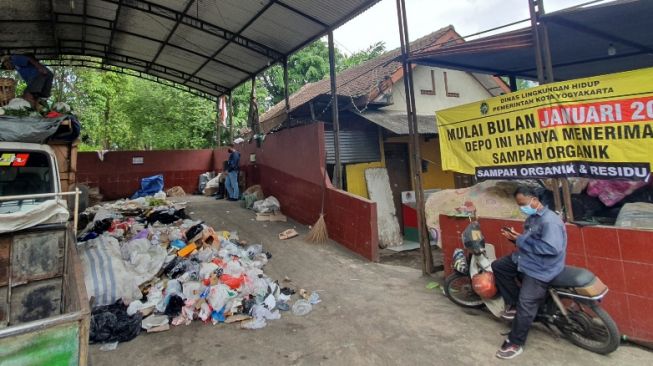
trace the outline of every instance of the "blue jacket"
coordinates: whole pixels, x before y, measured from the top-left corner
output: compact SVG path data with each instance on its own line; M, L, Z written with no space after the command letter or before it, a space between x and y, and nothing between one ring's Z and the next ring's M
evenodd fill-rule
M518 250L513 254L512 259L518 266L518 271L544 282L549 282L564 270L567 241L567 236L564 224L558 215L547 208L543 208L535 214L528 217L525 222L525 232L517 238L516 243Z
M228 172L235 171L239 171L240 152L234 150L230 155L228 160L228 164L227 168Z
M24 81L28 83L33 80L37 75L38 77L39 72L35 66L30 62L30 57L22 55L11 55L11 61L14 67Z

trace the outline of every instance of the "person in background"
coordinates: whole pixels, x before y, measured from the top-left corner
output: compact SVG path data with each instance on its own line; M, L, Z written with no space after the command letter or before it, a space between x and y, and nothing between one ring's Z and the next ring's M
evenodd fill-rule
M227 165L227 176L225 184L228 195L228 199L231 201L237 201L240 197L238 178L240 159L240 153L235 149L233 143L229 147L228 151L230 154Z
M502 359L511 359L522 353L526 339L539 307L546 297L547 290L550 282L564 270L567 241L565 225L559 216L542 204L536 194L530 187L518 187L514 195L522 213L528 216L524 225L525 233L518 233L512 228L504 227L501 234L516 245L517 251L493 262L492 266L497 288L507 305L501 317L512 321L511 330L496 356ZM521 282L521 289L517 284L518 277Z
M7 70L16 70L27 85L23 93L22 98L29 102L34 110L40 111L41 107L39 103L39 99L46 99L50 97L53 80L53 72L43 65L34 57L30 55L4 55L0 60L1 68Z

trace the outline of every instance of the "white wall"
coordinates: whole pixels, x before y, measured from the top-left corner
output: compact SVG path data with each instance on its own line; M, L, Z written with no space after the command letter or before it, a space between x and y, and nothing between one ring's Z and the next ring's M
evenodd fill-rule
M420 115L434 115L435 111L482 100L493 97L471 74L459 71L421 66L416 66L413 73L417 113ZM383 108L385 110L395 110L406 111L406 102L404 92L403 77L392 88L392 93L394 104ZM434 70L435 84L435 95L423 95L420 90L432 90L432 85L431 70ZM450 93L458 93L461 97L448 97L445 90L444 73L447 72L447 81L448 89Z

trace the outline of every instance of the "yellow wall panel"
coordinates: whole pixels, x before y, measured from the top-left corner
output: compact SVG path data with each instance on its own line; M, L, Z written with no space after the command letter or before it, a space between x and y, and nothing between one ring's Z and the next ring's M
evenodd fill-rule
M346 165L347 191L351 193L365 198L369 198L367 188L365 176L365 170L371 168L381 168L386 166L383 162L373 162L371 163L366 163L354 164Z

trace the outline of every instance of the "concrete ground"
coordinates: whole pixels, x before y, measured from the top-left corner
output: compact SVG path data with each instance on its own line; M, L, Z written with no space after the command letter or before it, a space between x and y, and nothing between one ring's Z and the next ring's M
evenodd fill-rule
M497 365L509 363L523 365L653 365L653 353L627 344L608 356L596 355L576 347L564 340L556 340L540 328L532 331L525 352L512 362L495 359L494 354L508 328L482 311L469 311L456 306L443 296L440 289L430 290L425 286L435 279L422 276L419 270L402 266L370 263L354 255L332 242L322 245L309 244L301 239L308 229L293 223L261 223L253 220L254 213L240 208L238 204L198 197L189 197L189 212L217 229L237 230L241 238L253 243L262 243L273 255L264 272L280 281L288 276L292 286L318 292L323 300L310 314L301 318L285 312L280 320L269 321L266 328L254 331L242 330L236 325L206 325L196 321L189 326L173 327L170 331L154 334L143 334L130 342L120 344L116 350L105 352L93 345L90 357L92 366L189 365L399 365ZM277 240L277 233L293 226L303 235L287 241Z

